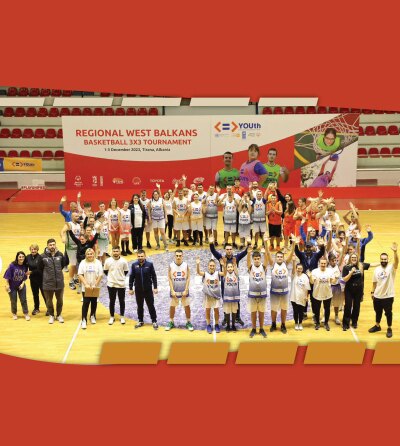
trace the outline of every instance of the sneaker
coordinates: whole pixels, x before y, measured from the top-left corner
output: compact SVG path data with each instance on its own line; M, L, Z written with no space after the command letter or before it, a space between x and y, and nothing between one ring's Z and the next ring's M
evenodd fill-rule
M308 316L306 312L304 312L303 315L303 320L307 320L308 318Z
M90 320L92 324L96 324L96 317L93 315L91 315Z
M381 327L379 326L373 325L375 326L371 327L368 331L370 332L368 333L373 333L381 331Z
M50 316L49 319L48 323L51 324L55 323L54 322L54 316Z
M251 337L249 338L253 338L256 334L256 329L252 328L252 329L249 336ZM261 330L260 331L261 333Z
M30 318L29 314L25 314L24 316L26 321L30 321L31 318Z
M134 249L134 251L132 252L137 253L138 251L138 249Z
M263 336L264 339L265 337L266 339L267 335L264 329L263 328L259 330L259 334Z
M387 338L391 338L393 336L392 329L391 327L388 327L386 335Z
M77 291L78 294L81 294L81 290L82 292L81 288L81 284L78 284Z
M234 249L238 249L238 245L235 243L234 242L232 246Z
M285 325L286 324L281 324L281 331L284 335L285 334L287 333L287 329Z
M137 329L144 326L144 322L138 322L135 326L134 328Z
M215 331L216 333L220 333L220 328L219 324L216 324L215 327Z
M343 323L342 328L343 331L346 331L350 328L346 325L344 324Z
M188 241L186 240L184 240L183 244L184 242L184 246L189 246Z
M258 245L256 244L253 245L253 250L257 250L258 249Z
M86 320L82 320L81 323L81 327L82 329L86 329L87 328L87 324Z
M83 297L81 297L81 302L83 302Z
M154 330L158 330L159 326L158 326L157 322L153 322L153 328Z
M13 314L13 320L17 320L18 318L16 314Z
M157 250L159 250L160 249L160 245L158 243L155 248Z
M186 328L190 331L194 331L194 328L190 321L189 320L186 324Z
M225 327L227 323L225 318L224 320L223 318L222 323L222 327Z
M215 240L214 243L215 246L218 246L219 244L217 240Z
M212 328L211 324L208 324L206 328L206 330L208 334L212 334Z
M40 311L39 309L35 309L32 311L32 315L35 315L41 312Z
M301 331L303 330L303 325L302 324L298 324L298 330Z
M63 272L69 272L68 266L66 266L63 268Z
M121 251L121 255L123 256L127 256L127 253L125 251Z
M69 283L69 287L71 290L75 290L76 289L76 285L75 285L74 281L70 281Z
M358 327L358 324L356 323L352 323L352 327L355 329L359 328Z
M326 322L324 325L324 326L326 330L326 331L330 331L330 328L329 323Z
M115 318L114 317L110 317L109 322L108 320L108 325L113 325L113 324L115 320Z
M227 323L226 328L226 332L230 332L231 330L230 324L229 326Z
M298 325L299 324L295 324L294 330L295 329L297 332L299 330Z
M232 324L231 331L233 332L237 332L237 330L236 325Z
M147 248L151 249L152 248L150 242L148 241L146 245L147 247Z
M169 252L169 250L168 246L165 246L165 252Z
M176 247L180 247L180 242L179 239L176 243Z
M58 316L56 317L58 318L56 318L59 323L64 323L64 320L62 316L60 315Z
M320 326L319 322L318 324L317 322L315 325L315 330L319 330Z
M172 321L170 321L165 328L165 331L169 331L174 328L175 328L174 322Z
M74 278L74 282L75 284L79 284L80 282L78 278Z
M131 255L134 253L128 249L125 251L127 255Z
M335 324L340 325L341 325L341 323L339 317L336 316L335 319Z
M244 325L244 323L241 319L240 316L236 318L235 322L240 324L243 328Z
M47 310L46 313L46 317L50 316L49 312Z
M277 323L273 322L270 328L270 332L273 332L277 330L276 324Z
M123 317L120 318L120 322L123 326L126 322L124 317Z

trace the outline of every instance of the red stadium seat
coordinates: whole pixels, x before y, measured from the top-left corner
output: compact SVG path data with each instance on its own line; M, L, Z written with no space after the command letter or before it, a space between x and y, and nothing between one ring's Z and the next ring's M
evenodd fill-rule
M399 135L399 128L395 125L390 125L388 129L388 134L391 135Z
M106 116L113 116L114 114L114 109L111 107L107 107L106 109L105 107L104 114Z
M123 93L113 93L113 96L116 97L122 97L123 95Z
M62 92L62 96L67 97L71 97L72 93L72 90L63 90Z
M305 108L303 106L300 106L296 107L296 114L305 114Z
M329 113L330 113L334 114L339 113L339 109L336 107L329 107Z
M129 108L127 108L126 113L127 116L133 116L137 114L136 111L136 109L131 107Z
M83 108L82 113L83 116L92 116L93 112L92 114L92 109L88 107L84 107L86 108Z
M306 113L309 114L314 114L318 111L317 110L315 106L311 106L307 107Z
M375 128L372 126L366 126L365 129L365 135L368 136L375 136L376 134Z
M339 108L339 113L345 114L343 113L349 113L350 111L350 109L346 107L343 107Z
M108 97L112 94L105 92L101 92L100 95L102 97Z
M29 107L26 111L26 117L36 117L37 115L37 113L36 108L32 107Z
M95 107L97 108L94 108L93 115L96 116L103 116L104 112L103 114L103 109L99 107Z
M24 117L25 115L25 109L22 107L17 107L15 110L14 116L17 117Z
M274 114L283 114L283 110L282 107L274 107Z
M33 150L31 157L34 158L42 158L42 152L39 150Z
M118 107L117 109L116 107L115 114L117 116L125 116L126 113L124 108Z
M391 152L390 148L386 147L382 147L384 148L381 148L380 152L380 156L384 158L392 157L391 156Z
M52 151L50 150L45 150L43 153L43 159L52 159L54 156Z
M379 156L379 152L378 148L373 147L369 149L368 156L372 158L378 158Z
M10 138L11 136L11 134L10 129L6 128L2 128L0 131L0 138Z
M359 127L359 136L364 136L364 128L360 126Z
M60 97L61 95L61 90L57 89L52 89L51 92L51 96L56 97Z
M60 116L69 116L71 113L69 108L65 107L61 108L60 112Z
M34 134L34 138L37 139L41 139L45 137L45 133L44 129L40 128L36 129L35 128Z
M45 97L51 96L50 95L50 89L41 89L40 92L40 96Z
M22 158L28 158L30 157L30 153L29 150L22 150L19 155Z
M151 107L149 110L149 115L153 116L157 116L158 114L158 109L154 107Z
M387 130L386 126L380 125L378 125L376 130L376 134L380 136L386 136L387 134Z
M43 107L39 108L39 109L37 113L37 117L46 117L48 116L48 112L47 108Z
M9 87L7 91L7 96L17 96L18 91L17 88L13 87Z
M59 130L58 128L57 134L57 138L62 139L63 137L63 131L61 127Z
M291 106L287 106L286 108L285 106L284 113L285 114L294 114L294 108Z
M21 96L25 97L28 96L29 92L28 88L24 87L21 87L18 92L18 95Z
M15 138L15 139L23 137L22 136L22 130L19 128L13 128L11 134L11 138Z
M374 110L374 114L384 114L384 111L382 110Z
M317 113L320 114L326 114L327 112L327 107L323 106L318 106L317 109Z
M19 156L17 151L15 150L10 150L8 153L8 157L17 157Z
M262 111L262 114L272 114L272 108L270 107L264 107Z
M29 139L27 138L32 138L34 137L34 133L32 129L30 128L25 128L23 131L22 138Z
M3 117L13 117L14 115L14 109L11 107L6 107L4 110Z
M357 108L351 108L350 111L352 113L361 113L361 109Z
M53 128L48 128L45 133L45 138L51 139L56 138L56 130Z
M63 159L64 157L64 151L62 150L57 150L54 155L54 158L59 159Z
M362 114L373 114L373 110L367 109L363 109L361 110Z
M40 95L40 90L37 88L31 88L29 92L29 96L34 97L36 97Z
M358 157L361 158L367 158L368 156L368 154L366 148L358 148Z
M80 108L74 107L71 112L71 115L74 116L81 116L82 113Z
M49 117L59 117L59 109L56 107L52 107L51 109L50 107L49 113Z
M3 158L7 157L7 152L3 150L0 150L0 158Z
M392 150L392 156L396 157L400 157L400 147L394 147Z

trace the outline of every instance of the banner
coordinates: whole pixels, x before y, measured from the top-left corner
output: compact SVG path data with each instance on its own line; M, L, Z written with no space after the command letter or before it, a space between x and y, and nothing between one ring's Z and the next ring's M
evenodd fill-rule
M334 115L309 115L201 116L121 116L108 117L63 116L62 120L64 140L66 188L106 188L137 189L154 187L157 182L163 189L172 188L176 182L181 182L183 175L187 177L187 186L191 183L219 184L223 189L238 177L242 186L248 187L249 181L256 181L265 188L269 182L285 183L290 187L308 187L317 176L325 175L325 170L321 173L320 161L327 157L337 164L335 169L326 163L324 167L332 169L319 182L331 186L355 186L359 118L358 114ZM345 158L346 162L334 160L336 155L338 159ZM313 165L307 170L303 170L309 165Z
M0 171L42 171L42 159L22 158L2 158L0 161Z

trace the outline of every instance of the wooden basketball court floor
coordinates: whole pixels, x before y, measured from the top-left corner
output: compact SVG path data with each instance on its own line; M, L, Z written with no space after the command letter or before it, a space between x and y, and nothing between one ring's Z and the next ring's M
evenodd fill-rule
M4 288L5 282L2 278L0 306L0 353L31 359L60 363L97 364L103 341L162 341L160 359L167 359L171 342L188 341L198 342L213 341L224 341L230 343L230 351L236 351L240 342L262 341L260 336L249 339L249 329L242 329L235 333L222 332L217 335L210 335L203 331L188 332L177 328L167 333L162 326L155 332L150 325L135 331L133 320L127 320L126 325L120 325L118 316L113 326L108 325L109 311L99 302L97 313L97 325L91 325L89 321L87 330L80 330L81 296L65 287L63 316L65 320L64 324L49 325L42 302L40 315L32 316L30 322L24 321L18 301L19 318L15 321L11 316L9 298ZM367 342L367 348L374 348L376 342L389 342L400 341L400 281L396 277L396 295L394 305L393 338L389 340L386 336L386 319L382 319L382 332L369 335L368 330L374 323L374 313L370 294L373 270L366 271L364 300L362 304L358 329L353 329L343 332L340 326L335 325L331 315L331 331L327 332L322 328L316 332L310 318L303 323L305 329L301 332L295 331L293 320L287 323L288 331L286 335L278 331L271 334L262 342L281 342L294 341L306 346L310 341L325 341ZM3 265L2 276L9 263L14 259L17 251L22 250L29 254L29 244L38 242L41 253L48 238L53 237L58 241L58 247L63 248L59 235L63 222L62 216L58 213L34 214L25 213L14 214L0 214L0 253ZM388 252L392 261L393 257L390 247L393 241L400 241L400 210L361 211L362 225L370 224L375 237L366 247L366 260L370 262L378 262L380 252ZM27 287L27 297L30 313L33 308L33 299L28 282ZM163 255L156 251L149 250L147 256ZM135 256L128 256L127 260L133 260ZM221 222L218 233L222 234Z

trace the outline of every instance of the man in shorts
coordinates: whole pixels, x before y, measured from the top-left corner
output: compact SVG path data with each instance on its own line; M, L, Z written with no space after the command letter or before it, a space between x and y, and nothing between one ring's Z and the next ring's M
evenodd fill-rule
M255 238L254 249L257 249L258 242L259 236L263 240L263 237L266 232L266 205L267 201L262 195L262 191L258 190L256 194L256 198L251 199L253 214L252 212L253 222L253 233L255 234ZM261 244L263 244L262 240Z
M188 199L184 197L183 191L181 188L178 192L178 197L175 197L173 202L174 222L174 226L176 241L176 246L179 247L181 239L180 233L182 232L183 242L185 246L188 246L189 217L189 205L190 203Z
M194 330L191 321L190 301L189 294L190 272L187 263L183 261L183 252L180 248L175 251L175 257L173 262L169 266L168 273L168 277L170 288L171 303L170 304L170 321L164 330L169 331L175 327L174 320L176 307L181 303L184 309L187 321L186 324L186 328L190 331Z
M215 245L218 246L217 236L218 214L218 200L219 196L215 190L215 186L211 185L205 198L203 202L205 206L205 212L204 225L206 229L206 242L212 235L215 241Z
M280 248L281 233L282 223L282 205L280 201L278 201L275 195L271 195L270 200L267 204L267 209L266 213L268 216L268 221L269 235L271 242L270 249L274 251L274 242L276 242L276 249L279 250Z
M224 189L229 185L234 186L235 180L240 178L240 171L232 166L233 158L233 153L228 151L223 154L224 168L220 170L216 173L215 180L215 185L223 189Z

